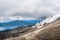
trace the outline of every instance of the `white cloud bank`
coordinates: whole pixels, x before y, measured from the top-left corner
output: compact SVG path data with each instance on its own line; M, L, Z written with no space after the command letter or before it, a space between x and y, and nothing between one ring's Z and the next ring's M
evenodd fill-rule
M44 16L42 15L47 16L56 14L60 14L60 0L0 0L0 16L5 16L3 17L12 16L19 16L23 18L31 18L32 17L38 19L42 16Z

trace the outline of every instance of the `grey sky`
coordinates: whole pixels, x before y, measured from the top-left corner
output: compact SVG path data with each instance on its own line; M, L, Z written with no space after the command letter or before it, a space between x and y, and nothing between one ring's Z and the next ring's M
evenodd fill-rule
M20 16L24 18L25 17L30 18L31 17L36 18L40 18L42 16L46 16L44 15L48 16L46 15L50 16L48 15L60 14L60 0L0 0L0 16Z

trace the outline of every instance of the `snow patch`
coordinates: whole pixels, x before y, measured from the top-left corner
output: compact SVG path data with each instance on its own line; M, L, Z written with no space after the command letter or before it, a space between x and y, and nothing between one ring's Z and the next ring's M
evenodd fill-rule
M54 21L60 17L60 14L57 14L53 16L50 16L41 22L36 24L35 26L32 26L32 28L36 27L37 28L42 28L45 23L50 23Z

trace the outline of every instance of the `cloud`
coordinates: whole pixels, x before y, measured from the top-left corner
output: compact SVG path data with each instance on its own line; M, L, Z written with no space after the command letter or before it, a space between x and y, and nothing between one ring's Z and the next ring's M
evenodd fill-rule
M31 17L38 19L42 16L48 16L56 14L60 14L60 0L0 0L0 16L5 16L3 17L8 16L20 16L24 18L33 18Z

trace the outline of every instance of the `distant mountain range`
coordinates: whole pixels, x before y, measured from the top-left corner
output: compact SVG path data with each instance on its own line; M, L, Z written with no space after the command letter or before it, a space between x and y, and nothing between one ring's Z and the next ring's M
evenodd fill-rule
M0 32L0 40L60 40L60 16L59 15L55 15L55 16L50 17L44 20L40 23L36 24L38 25L35 25L34 29L31 25L31 27L28 26L24 27L19 27L9 31L5 30L7 31ZM48 20L47 21L47 19L48 19ZM52 20L53 19L55 20Z
M4 31L4 30L13 30L14 28L17 28L17 27L26 27L26 26L29 26L31 27L34 26L35 24L39 23L45 19L46 19L46 17L41 17L40 19L25 19L25 20L20 20L20 19L17 19L17 16L16 19L14 19L15 17L12 17L10 18L10 17L7 17L7 19L6 19L3 17L0 19L0 31ZM19 16L18 18L20 18ZM12 20L11 18L13 18ZM4 19L3 18L4 18ZM14 19L14 20L13 19Z
M0 27L4 27L15 26L23 26L34 25L35 23L39 23L41 21L37 20L13 20L15 21L11 21L6 23L0 23Z
M0 24L0 28L1 28L3 29L3 27L5 31L6 30L13 29L18 27L22 27L31 26L35 25L35 24L40 22L40 20L16 20L8 22L3 23L5 22L1 23ZM2 29L0 29L2 32L4 30L1 30Z

